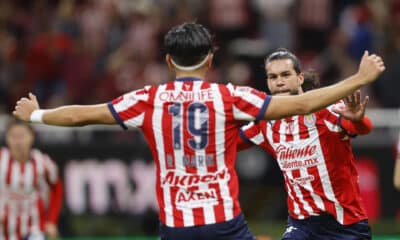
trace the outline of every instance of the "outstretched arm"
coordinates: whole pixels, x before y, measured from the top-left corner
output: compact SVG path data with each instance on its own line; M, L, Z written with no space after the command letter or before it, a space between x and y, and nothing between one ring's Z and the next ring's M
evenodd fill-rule
M385 67L381 58L373 54L369 55L367 51L363 54L358 73L334 85L306 92L306 93L295 96L273 96L264 115L264 119L279 119L293 115L303 115L311 113L335 103L341 99L349 95L361 87L372 82L384 71Z
M13 115L20 119L25 121L40 122L51 125L64 126L81 126L91 124L116 124L116 121L106 104L90 105L82 106L84 105L76 105L64 106L53 109L45 110L40 110L38 102L35 96L31 93L29 93L29 97L20 99L17 103Z

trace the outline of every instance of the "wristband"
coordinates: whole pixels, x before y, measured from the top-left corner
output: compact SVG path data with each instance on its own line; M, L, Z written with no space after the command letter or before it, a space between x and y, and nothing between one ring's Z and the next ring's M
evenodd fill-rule
M43 115L45 112L45 110L44 110L38 109L40 110L35 110L31 113L30 120L33 123L43 123Z

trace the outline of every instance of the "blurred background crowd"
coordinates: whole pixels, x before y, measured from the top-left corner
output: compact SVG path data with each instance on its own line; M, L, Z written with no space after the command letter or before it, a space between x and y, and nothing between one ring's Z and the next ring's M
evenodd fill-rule
M0 0L0 112L10 112L16 100L33 90L45 108L62 104L88 104L108 101L122 93L148 85L166 82L172 78L164 61L164 53L162 47L164 33L174 25L187 21L197 21L211 29L218 47L213 70L209 73L208 80L215 82L231 82L241 85L249 85L266 91L263 60L271 51L279 47L284 47L296 53L302 61L303 69L312 68L321 74L322 85L329 85L355 72L364 49L381 54L386 62L387 70L377 83L363 91L371 96L370 106L389 108L400 107L400 96L397 92L400 87L400 67L395 67L400 61L400 0L301 0L128 0Z

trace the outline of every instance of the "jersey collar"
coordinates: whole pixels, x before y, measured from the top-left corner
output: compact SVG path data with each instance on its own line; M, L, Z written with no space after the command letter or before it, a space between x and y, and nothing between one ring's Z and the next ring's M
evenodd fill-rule
M196 81L202 81L202 80L201 78L193 77L179 77L181 78L176 78L175 81L187 82Z

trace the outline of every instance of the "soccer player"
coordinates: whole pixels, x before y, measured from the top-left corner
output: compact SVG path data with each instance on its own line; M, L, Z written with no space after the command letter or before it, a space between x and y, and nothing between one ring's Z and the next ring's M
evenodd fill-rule
M400 191L400 133L399 136L397 147L397 158L395 164L394 175L393 179L395 188Z
M288 195L287 200L289 211L288 224L282 239L286 240L327 239L371 239L371 232L366 213L362 203L358 183L358 175L356 170L350 141L352 137L358 134L366 134L371 131L372 125L369 119L364 115L368 97L361 101L360 90L344 99L344 103L333 105L312 114L294 116L274 121L261 121L244 126L241 130L241 137L238 141L239 149L248 148L248 143L261 146L277 160L284 177L286 190ZM316 75L312 75L305 80L300 68L300 63L296 56L285 49L279 49L267 58L265 66L267 77L267 85L272 95L303 95L302 83L306 88L311 89L320 85Z
M175 72L176 80L157 86L150 86L125 94L108 103L88 106L66 106L49 110L41 110L34 95L30 94L28 98L22 98L15 107L14 115L26 121L63 126L77 126L91 124L120 124L123 129L134 128L141 128L152 152L156 164L157 172L156 189L159 206L160 230L161 240L243 239L254 239L248 229L238 202L238 181L235 169L236 142L242 122L263 119L276 119L295 114L307 114L333 103L373 80L384 70L384 64L380 57L366 53L361 62L359 72L338 84L297 96L270 97L251 88L216 84L204 81L206 73L211 66L213 57L213 46L210 33L202 25L194 23L185 23L171 29L164 37L164 48L166 52L166 61L171 71Z
M0 148L0 239L5 240L20 240L24 239L37 240L44 239L45 235L51 238L57 237L58 233L57 228L57 222L62 202L62 185L59 176L57 167L53 161L45 154L36 149L32 149L32 145L34 141L34 133L31 127L26 123L19 120L13 119L8 125L6 129L6 141L7 147ZM49 186L49 194L48 209L45 208L43 196L43 183Z

